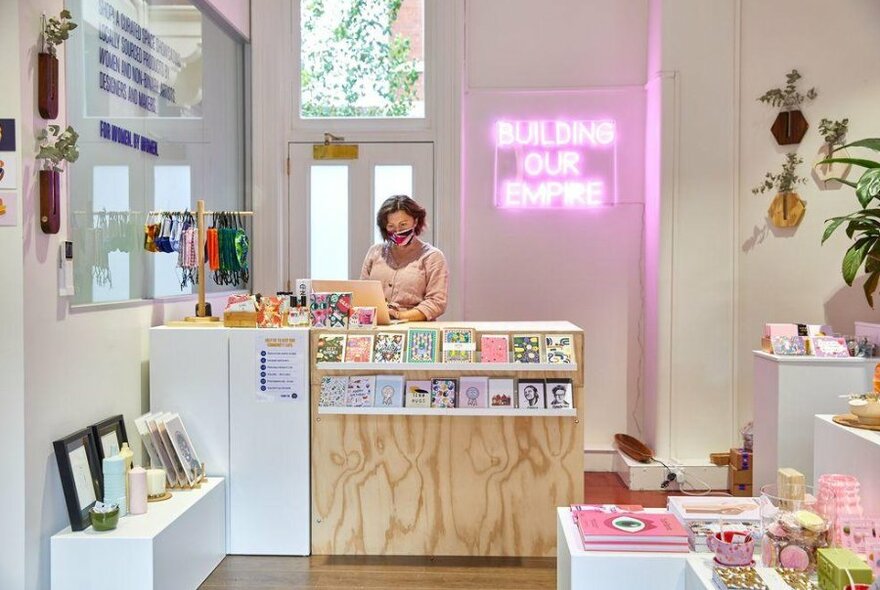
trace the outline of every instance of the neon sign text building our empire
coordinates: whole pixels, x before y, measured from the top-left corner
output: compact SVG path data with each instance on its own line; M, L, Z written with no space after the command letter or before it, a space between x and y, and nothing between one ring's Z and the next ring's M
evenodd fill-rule
M570 208L588 208L613 204L616 179L616 127L614 121L606 120L500 120L495 123L495 166L496 206L503 208Z

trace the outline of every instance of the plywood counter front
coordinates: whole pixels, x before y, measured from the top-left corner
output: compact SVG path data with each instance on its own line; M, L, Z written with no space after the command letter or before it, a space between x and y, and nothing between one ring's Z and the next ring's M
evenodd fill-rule
M436 366L417 370L409 364L381 367L325 368L313 362L311 374L312 424L312 554L367 555L551 556L556 552L556 507L583 501L583 331L569 322L431 322L382 327L371 332L405 330L418 327L470 327L476 330L478 347L481 334L571 333L575 342L576 369L547 366L539 370L520 370L523 366L490 372L476 364L471 368ZM458 415L455 410L401 414L321 413L318 407L322 375L404 374L407 380L474 375L520 378L572 378L575 411L548 411L530 415L528 411ZM313 330L311 351L315 351L320 330Z

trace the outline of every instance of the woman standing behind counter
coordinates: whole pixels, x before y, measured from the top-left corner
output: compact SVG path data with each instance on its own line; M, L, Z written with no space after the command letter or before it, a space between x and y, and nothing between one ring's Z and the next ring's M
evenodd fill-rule
M389 197L377 212L377 226L383 238L383 243L373 245L367 252L361 272L361 280L377 280L381 282L391 318L410 321L435 320L444 313L447 305L449 271L445 257L441 250L419 239L426 226L426 210L406 194Z

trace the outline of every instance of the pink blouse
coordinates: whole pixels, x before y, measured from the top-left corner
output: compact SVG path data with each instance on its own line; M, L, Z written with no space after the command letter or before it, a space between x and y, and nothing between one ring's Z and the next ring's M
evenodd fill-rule
M416 239L414 249L407 253L403 259L396 259L388 243L375 244L368 251L364 261L360 279L365 280L379 280L383 287L385 298L389 305L402 311L417 309L429 320L433 320L443 314L447 306L449 269L443 252L429 244Z

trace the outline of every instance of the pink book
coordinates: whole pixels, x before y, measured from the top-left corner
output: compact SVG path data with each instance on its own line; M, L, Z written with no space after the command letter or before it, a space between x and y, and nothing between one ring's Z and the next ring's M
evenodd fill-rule
M616 551L649 552L672 552L689 553L690 549L688 544L648 543L584 543L584 551Z
M509 363L509 337L506 335L483 335L481 338L481 353L480 362L485 363Z
M625 546L662 545L688 545L688 534L675 516L669 512L651 513L604 514L600 512L584 511L577 514L578 525L584 544L603 544L620 545L623 551Z

